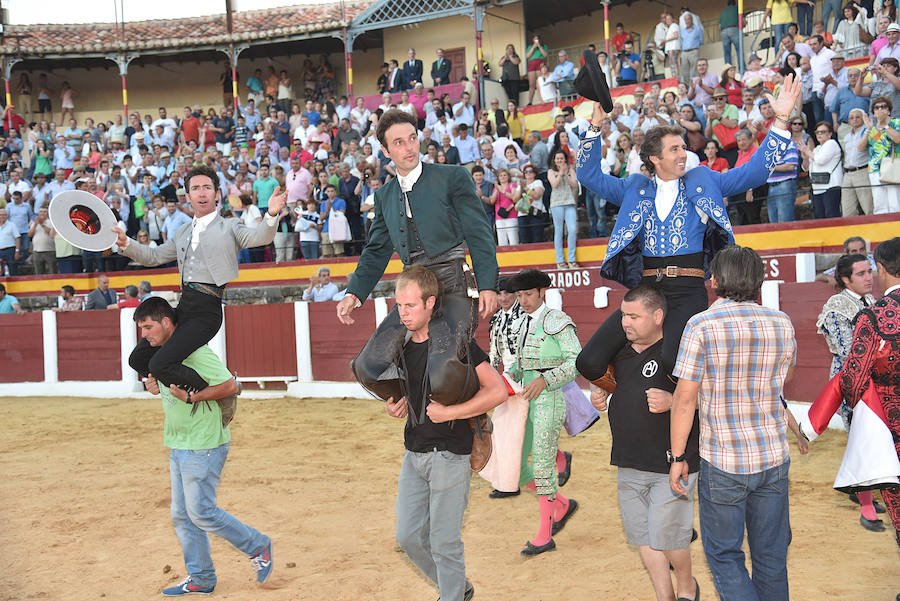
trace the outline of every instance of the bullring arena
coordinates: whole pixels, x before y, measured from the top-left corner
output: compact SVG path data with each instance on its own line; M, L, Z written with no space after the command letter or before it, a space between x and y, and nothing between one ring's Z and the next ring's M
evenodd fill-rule
M223 330L210 344L246 384L232 430L232 448L220 490L219 505L273 535L275 568L271 582L259 589L244 556L214 536L212 544L220 578L215 595L223 599L274 599L417 600L434 595L431 586L414 571L394 541L394 505L402 448L402 422L391 418L352 381L348 364L394 299L379 297L358 310L356 326L339 325L332 302L226 306ZM2 410L8 421L0 436L5 557L0 584L3 599L156 599L160 588L180 581L186 574L170 521L167 450L162 446L160 401L144 393L121 359L138 338L125 310L25 316L0 316L0 340L7 365L17 362L19 370L2 370ZM489 500L490 485L475 474L463 531L469 577L477 586L479 598L544 600L649 599L654 594L635 550L626 544L618 510L614 469L609 464L610 438L606 416L579 437L561 436L561 448L574 453L573 477L563 490L583 507L558 539L558 551L525 561L517 552L530 535L533 501L528 493L512 499ZM898 581L897 547L890 533L864 531L858 524L858 508L831 487L848 437L844 431L830 428L803 457L792 440L790 508L793 534L788 563L791 592L796 599L891 600ZM797 225L790 231L797 248L761 250L772 283L764 283L763 302L776 303L794 319L799 347L798 374L786 391L795 415L802 413L827 377L827 349L812 324L831 287L811 280L812 248L832 252L849 229L843 222ZM583 342L621 301L623 288L598 279L592 258L604 247L584 245L580 287L575 277L551 270L556 286L549 299L574 316ZM543 265L552 261L552 248L500 251L501 271L511 272L527 261ZM881 218L856 218L851 229L877 241L900 224ZM703 595L712 595L712 583L699 541L691 545L696 574ZM770 225L738 229L738 242L761 244L774 234ZM282 266L282 276L302 280L306 265ZM330 264L338 279L353 269L347 259ZM164 283L172 269L144 273ZM476 338L486 347L486 326L481 323ZM241 270L245 282L259 268ZM32 382L10 382L30 373ZM265 279L281 277L269 267ZM85 275L83 287L89 289L94 281Z

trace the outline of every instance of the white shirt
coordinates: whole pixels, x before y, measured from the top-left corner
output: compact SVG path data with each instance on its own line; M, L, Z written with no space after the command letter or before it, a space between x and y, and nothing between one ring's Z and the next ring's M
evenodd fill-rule
M453 105L453 117L456 122L465 123L471 128L474 126L475 116L475 111L473 105L464 105L462 101L461 101ZM458 115L457 114L462 108L462 112Z
M891 293L895 290L900 289L900 285L896 285L891 287L884 291L883 296L886 296Z
M440 146L442 143L442 139L444 135L448 135L452 139L453 138L452 131L453 121L447 116L444 124L439 120L434 123L432 127L432 134L431 139L436 142Z
M818 53L810 57L810 65L812 72L813 80L812 89L817 95L822 96L825 84L821 80L821 78L833 73L831 66L831 57L835 55L835 52L824 46Z
M868 159L868 150L859 151L858 147L860 140L867 135L868 131L866 127L862 126L856 130L850 129L842 140L844 152L844 166L847 168L867 167Z
M657 186L657 191L655 201L656 211L660 221L665 221L676 201L679 187L679 179L667 181L661 180L658 176L654 176Z
M665 50L667 53L673 50L680 50L681 48L680 30L678 24L674 23L666 28L666 37L670 38L677 33L676 39L665 42Z
M405 176L401 175L398 170L397 178L402 192L410 192L421 175L423 170L421 160L412 171ZM407 218L413 218L408 200L404 194L404 198L406 209Z
M216 216L216 211L202 217L194 217L193 224L191 243L192 250L196 251L199 245L199 239L200 235L207 227Z

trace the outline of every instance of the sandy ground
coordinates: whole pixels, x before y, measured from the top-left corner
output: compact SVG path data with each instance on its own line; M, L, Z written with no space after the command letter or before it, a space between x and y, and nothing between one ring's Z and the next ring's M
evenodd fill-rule
M160 589L184 578L183 560L169 518L168 452L162 445L162 411L157 400L41 399L0 399L0 410L7 418L0 435L0 542L4 550L0 574L0 599L119 600L160 599ZM402 423L387 416L375 400L243 400L233 429L232 451L220 485L219 505L273 537L275 567L270 586L260 587L246 558L218 538L212 542L219 580L214 598L233 600L335 600L422 601L436 598L436 590L418 574L393 542L394 502L402 449ZM531 493L504 500L488 500L489 484L475 475L464 530L468 571L479 600L571 601L605 599L653 599L653 592L635 549L626 545L616 502L615 472L608 464L610 437L605 418L582 436L562 439L562 447L574 453L573 476L563 491L580 502L581 510L557 538L558 550L526 561L518 552L534 532L537 504ZM789 558L791 593L795 599L893 600L900 590L900 553L889 532L871 533L859 527L856 507L830 487L847 436L830 430L805 458L795 452L791 473L791 512L794 536ZM699 541L692 546L696 574L704 600L715 596Z

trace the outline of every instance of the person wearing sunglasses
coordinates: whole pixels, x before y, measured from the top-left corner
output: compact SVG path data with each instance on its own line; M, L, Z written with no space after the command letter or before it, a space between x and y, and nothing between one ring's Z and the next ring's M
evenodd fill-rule
M893 107L890 118L900 118L900 61L892 57L881 59L881 62L870 67L872 74L878 77L878 81L874 81L867 85L863 85L863 76L857 80L853 90L854 94L859 97L868 97L873 99L883 96L890 99ZM877 118L873 106L870 110L870 116Z
M809 171L813 195L814 215L815 219L841 217L841 185L843 177L843 170L841 161L843 153L837 141L833 139L834 130L831 123L824 121L817 123L815 130L816 147L811 151L804 145L797 146L801 154L805 170Z
M889 154L897 160L898 154L897 149L900 143L900 118L891 118L893 106L892 101L886 97L882 96L875 99L872 103L875 118L874 122L865 114L864 122L868 135L861 140L858 147L860 151L868 150L869 179L872 186L873 206L873 213L877 214L900 211L900 185L881 183L882 163Z

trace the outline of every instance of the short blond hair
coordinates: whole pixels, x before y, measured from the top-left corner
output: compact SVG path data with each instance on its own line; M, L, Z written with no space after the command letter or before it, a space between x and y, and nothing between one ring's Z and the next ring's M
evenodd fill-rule
M423 303L430 297L438 298L440 289L438 281L435 275L428 269L420 265L412 265L405 269L397 278L395 288L398 290L405 287L409 283L416 283L420 289Z

